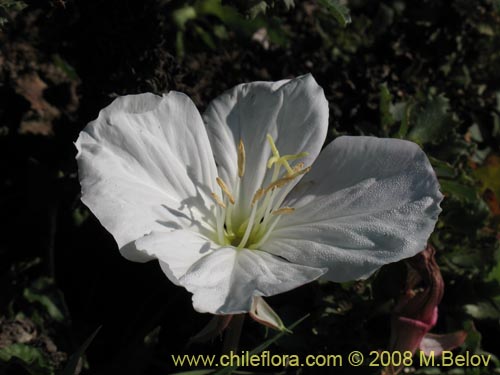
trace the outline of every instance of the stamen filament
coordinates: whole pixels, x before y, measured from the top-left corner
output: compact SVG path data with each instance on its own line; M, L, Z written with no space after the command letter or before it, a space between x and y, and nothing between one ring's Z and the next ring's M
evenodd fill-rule
M230 236L234 234L232 227L232 217L233 205L228 205L230 206L226 209L225 216L225 223L227 232Z
M261 221L265 221L265 219L268 215L270 211L270 207L272 206L272 202L274 198L274 188L270 189L263 189L263 192L265 195L264 201L258 212L257 218L257 222L260 230L260 225ZM274 168L272 179L272 181L273 181L277 180L280 170L279 165L276 164Z
M238 246L239 249L243 248L246 244L253 228L255 216L256 215L257 207L255 204L252 209L248 224L246 230L242 239Z
M259 188L256 193L255 193L251 203L252 207L259 201L262 196L266 191L264 189L260 188Z
M226 207L226 206L219 196L216 193L212 192L211 195L214 200L220 207L225 209Z
M281 217L282 216L276 216L275 219L268 228L264 235L262 236L258 242L248 247L251 249L258 249L269 237L278 223Z
M225 193L228 198L230 202L230 203L234 205L235 201L234 197L233 196L226 185L223 180L218 177L216 179L217 183L220 187L223 192Z
M272 212L271 214L277 216L277 215L290 214L294 212L295 210L295 208L291 207L283 207L273 211Z
M225 204L220 200L219 196L215 193L211 193L211 195L218 205L218 206L215 207L216 213L215 215L216 221L217 237L220 244L224 244L224 212Z
M226 211L225 217L225 221L227 232L230 237L235 235L234 234L234 233L232 225L232 221L233 211L235 208L234 203L233 205L229 205L229 206ZM236 196L238 196L240 187L240 179L236 179L236 182L234 187Z

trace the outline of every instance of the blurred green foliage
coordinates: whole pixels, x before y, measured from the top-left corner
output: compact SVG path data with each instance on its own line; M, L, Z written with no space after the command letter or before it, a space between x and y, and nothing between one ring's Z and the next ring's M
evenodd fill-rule
M9 13L12 11L19 11L23 9L27 6L25 2L24 1L16 0L1 0L0 3L0 29L2 28L9 19L10 18Z

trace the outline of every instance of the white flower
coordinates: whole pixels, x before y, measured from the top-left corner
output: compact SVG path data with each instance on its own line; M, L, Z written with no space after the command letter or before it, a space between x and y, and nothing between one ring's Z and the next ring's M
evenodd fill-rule
M323 276L330 280L340 282L368 277L382 265L415 255L424 248L436 222L442 197L436 177L424 153L416 144L402 140L367 137L338 137L320 153L328 127L328 104L322 90L310 74L292 80L273 82L257 82L239 85L214 100L202 117L188 96L173 91L163 96L147 94L120 97L100 112L99 116L82 131L76 143L82 195L82 200L115 238L122 254L128 259L141 262L156 258L170 280L192 292L195 310L217 314L230 314L250 311L253 297L275 295L292 289Z

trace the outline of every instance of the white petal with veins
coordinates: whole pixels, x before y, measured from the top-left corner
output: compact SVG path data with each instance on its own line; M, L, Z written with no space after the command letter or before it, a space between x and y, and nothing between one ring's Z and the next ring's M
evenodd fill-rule
M324 142L328 125L328 105L322 89L310 74L295 79L275 82L255 82L238 85L212 101L203 116L206 123L215 158L219 168L219 174L224 181L234 186L237 176L237 147L241 138L247 151L246 176L242 182L238 212L241 217L247 217L250 212L250 203L258 188L267 186L271 181L271 173L266 166L271 151L266 137L269 133L275 140L277 147L283 155L296 154L306 150L309 155L300 160L307 166L311 165L319 153Z
M82 187L82 200L96 216L104 227L113 235L124 256L135 261L145 261L151 258L145 254L138 252L132 242L153 230L164 230L168 228L182 228L200 231L213 225L213 213L209 210L213 203L205 197L213 190L217 173L211 148L201 116L190 99L183 94L172 92L162 97L151 94L132 95L119 98L100 112L99 117L82 131L76 143L80 182Z
M260 296L270 296L288 291L318 278L324 273L326 269L298 265L285 261L280 258L258 250L228 248L220 248L197 261L179 281L185 288L193 294L193 304L195 309L200 312L209 312L215 314L233 314L250 311L253 297Z
M367 137L338 137L322 152L310 173L304 177L287 198L284 204L295 207L294 214L283 217L269 239L261 248L295 263L306 265L328 267L327 279L340 282L367 277L382 265L412 256L424 249L436 222L440 209L439 204L442 198L436 176L423 151L414 143L402 140Z

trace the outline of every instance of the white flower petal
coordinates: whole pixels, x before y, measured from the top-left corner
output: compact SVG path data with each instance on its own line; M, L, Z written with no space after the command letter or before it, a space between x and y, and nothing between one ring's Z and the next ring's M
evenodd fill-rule
M207 125L210 139L221 178L233 187L237 178L237 146L241 138L246 149L246 169L239 196L242 206L237 209L242 216L248 216L250 209L250 203L258 188L267 186L271 181L272 169L268 170L266 164L271 155L270 147L266 138L268 133L273 137L281 155L309 152L308 156L300 160L307 166L311 165L319 153L325 139L328 123L328 105L322 89L310 74L289 81L269 82L255 82L238 85L212 101L203 116Z
M132 260L145 261L151 258L136 251L133 241L154 230L164 230L168 228L190 228L202 231L203 222L211 222L212 214L205 198L214 188L216 169L211 147L200 114L190 99L182 93L171 92L161 97L151 94L145 94L120 97L100 112L99 117L84 128L76 142L80 181L82 188L82 200L96 216L104 227L114 236L123 255Z
M212 244L210 240L203 236L195 232L183 230L175 230L167 232L153 232L135 241L136 248L142 251L146 254L159 260L162 269L171 281L177 285L179 285L178 279L185 275L189 268L201 258L205 256L212 251Z
M416 144L401 140L366 137L340 137L333 141L321 154L311 170L293 190L284 205L296 208L292 215L284 216L270 238L261 248L295 263L314 266L324 266L329 268L326 278L340 282L367 277L382 265L412 256L423 250L434 227L440 210L439 204L442 198L436 176L425 154Z
M195 309L200 312L206 312L216 314L233 314L247 312L251 309L252 299L257 296L270 296L290 290L316 279L324 273L326 269L297 265L261 251L256 250L238 249L227 247L213 251L193 265L183 277L179 279L180 284L193 294L193 304Z

